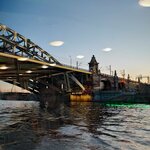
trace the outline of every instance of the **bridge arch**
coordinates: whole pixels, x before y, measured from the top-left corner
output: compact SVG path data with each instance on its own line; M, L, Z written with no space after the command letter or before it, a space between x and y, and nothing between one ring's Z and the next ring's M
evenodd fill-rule
M106 78L102 78L101 81L101 85L103 85L103 89L101 90L111 90L112 88L112 84L110 80Z

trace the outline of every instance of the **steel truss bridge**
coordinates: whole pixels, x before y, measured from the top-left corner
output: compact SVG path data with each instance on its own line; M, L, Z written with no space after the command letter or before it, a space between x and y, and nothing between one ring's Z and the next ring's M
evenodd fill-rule
M25 37L13 30L2 24L0 24L0 80L19 86L30 91L34 93L39 93L43 90L51 87L57 89L58 91L69 92L77 90L85 90L86 82L91 79L92 72L89 71L68 66L61 63L51 55L29 39ZM114 83L114 76L110 76L106 74L99 74L100 78L107 79L112 86ZM118 82L125 81L126 84L130 83L135 86L139 84L138 82L127 79L118 78Z
M0 80L14 84L31 91L35 93L39 93L40 90L44 88L49 88L49 84L55 87L59 90L71 91L75 86L76 88L75 84L79 86L83 91L84 89L84 83L91 74L89 71L71 67L69 66L64 65L61 63L51 55L29 39L25 37L13 30L2 24L0 24Z

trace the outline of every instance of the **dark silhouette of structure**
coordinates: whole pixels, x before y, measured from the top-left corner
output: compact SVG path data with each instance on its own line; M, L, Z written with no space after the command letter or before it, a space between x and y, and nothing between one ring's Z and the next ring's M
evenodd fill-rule
M99 70L98 72L98 66L99 64L96 60L95 56L93 55L89 64L89 71L93 73L94 74L98 74Z

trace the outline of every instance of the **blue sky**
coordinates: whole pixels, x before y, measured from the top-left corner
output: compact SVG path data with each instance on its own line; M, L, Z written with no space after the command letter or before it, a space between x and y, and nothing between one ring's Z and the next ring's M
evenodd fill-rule
M113 70L117 70L119 76L121 71L125 68L126 74L130 74L134 79L138 74L150 75L150 66L149 68L150 60L150 7L142 7L138 4L138 0L1 0L0 13L0 23L4 24L30 39L48 52L61 62L66 64L70 64L70 59L75 66L76 61L81 61L81 68L88 68L88 64L92 56L95 55L97 60L100 64L101 71L105 73L109 73L107 66L111 65ZM48 43L56 40L60 40L64 42L64 45L60 47L51 47ZM107 52L101 50L108 47L112 48L113 51ZM77 55L84 55L85 57L81 60L77 60Z

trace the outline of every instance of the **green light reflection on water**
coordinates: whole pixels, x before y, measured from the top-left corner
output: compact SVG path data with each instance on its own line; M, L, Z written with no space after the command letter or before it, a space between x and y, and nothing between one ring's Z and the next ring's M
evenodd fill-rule
M110 104L106 104L106 106L111 107L118 107L131 108L142 108L146 109L150 108L150 104L131 104L123 103L119 104L115 103L114 104L112 103L108 103Z

